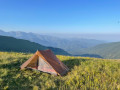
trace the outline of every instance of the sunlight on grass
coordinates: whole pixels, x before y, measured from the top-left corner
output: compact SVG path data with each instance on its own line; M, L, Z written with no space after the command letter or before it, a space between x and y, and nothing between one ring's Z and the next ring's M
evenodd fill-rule
M63 76L64 77L58 76L56 76L45 73L24 69L26 70L20 70L20 65L32 56L32 54L18 53L10 52L12 53L4 52L0 52L0 89L20 90L45 90L45 89L49 90L53 89L54 90L66 90L64 89L71 90L79 89L84 90L119 90L120 88L120 61L118 60L111 60L85 57L77 57L63 56L59 55L57 56L64 64L68 66L70 70L67 75Z

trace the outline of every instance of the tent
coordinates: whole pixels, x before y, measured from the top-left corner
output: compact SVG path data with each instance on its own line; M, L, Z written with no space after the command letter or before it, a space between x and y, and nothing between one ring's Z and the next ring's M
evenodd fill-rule
M38 70L44 72L45 72L56 75L61 75L61 76L67 73L69 69L68 68L68 67L61 62L53 53L51 50L41 50L43 51L38 51L29 59L24 63L21 65L21 69L28 68Z

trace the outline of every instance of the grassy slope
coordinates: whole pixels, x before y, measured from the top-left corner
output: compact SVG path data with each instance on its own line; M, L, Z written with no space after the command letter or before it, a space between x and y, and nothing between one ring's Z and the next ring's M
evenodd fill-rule
M120 89L120 60L111 60L92 58L77 57L63 56L59 56L57 57L70 68L70 69L69 73L65 76L61 77L60 76L56 76L40 72L33 71L29 70L21 70L20 71L19 66L29 58L33 55L32 54L18 53L10 52L12 53L4 52L0 52L0 89L20 90L31 90L37 88L41 89L39 90L43 90L48 89L46 90L55 89L66 89L70 90L79 89L86 90L84 89L93 90L115 90Z
M120 59L120 42L116 42L112 43L109 43L98 45L92 48L86 49L83 51L81 55L84 56L94 56L92 55L96 56L94 55L98 56L97 55L100 57L110 59Z

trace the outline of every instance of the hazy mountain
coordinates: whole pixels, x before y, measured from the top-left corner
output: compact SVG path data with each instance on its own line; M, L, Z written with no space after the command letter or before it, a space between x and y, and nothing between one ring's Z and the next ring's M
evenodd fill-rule
M22 52L28 52L33 53L37 51L35 50L42 50L51 49L55 54L60 55L71 55L69 54L65 51L61 49L57 48L49 47L44 46L37 43L28 41L29 40L17 39L12 37L4 36L0 36L0 51L7 51Z
M60 38L47 35L41 35L33 33L17 32L12 32L14 31L8 32L0 31L0 35L9 36L15 37L16 38L30 40L30 41L38 43L45 46L54 47L63 49L69 53L73 54L74 55L80 54L79 53L82 49L92 47L99 44L105 43L105 41L96 40L92 39L82 39L74 38L70 38L64 39L66 38Z
M72 33L74 34L70 33L72 34L68 33L63 34L65 33L60 34L62 33L48 34L49 35L56 36L62 38L79 38L92 39L100 40L104 41L113 42L119 42L120 40L120 33L89 33L85 32L87 33Z
M94 47L88 49L84 49L82 52L81 50L81 54L80 52L81 56L95 57L105 58L110 59L120 59L120 42L112 42L114 43L109 43L98 45Z

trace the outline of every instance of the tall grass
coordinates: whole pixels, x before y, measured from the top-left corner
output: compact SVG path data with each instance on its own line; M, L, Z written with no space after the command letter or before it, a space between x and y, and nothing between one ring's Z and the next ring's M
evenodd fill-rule
M26 70L20 70L20 65L32 56L32 54L21 53L7 52L0 52L0 89L17 90L52 90L79 90L77 89L86 90L120 90L120 60L111 60L94 58L84 57L79 57L61 56L57 56L62 62L68 66L70 70L67 75L63 76L64 77L58 76L56 76L45 73L24 69Z

